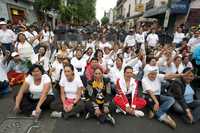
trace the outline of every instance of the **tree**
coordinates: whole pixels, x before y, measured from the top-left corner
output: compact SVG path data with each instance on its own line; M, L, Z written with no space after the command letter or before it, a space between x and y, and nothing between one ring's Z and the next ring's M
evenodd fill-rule
M109 22L109 18L106 16L104 16L101 20L101 24L104 25L108 24Z
M67 1L67 5L63 5L65 4L61 1L63 0L35 0L34 5L37 11L42 12L47 11L53 9L57 10L59 13L61 20L66 21L71 21L80 23L81 22L90 21L95 20L96 8L96 0L69 0Z
M58 10L59 8L59 6L61 2L61 0L35 0L34 3L34 8L38 10L36 11L43 12L44 10L48 10L53 9Z

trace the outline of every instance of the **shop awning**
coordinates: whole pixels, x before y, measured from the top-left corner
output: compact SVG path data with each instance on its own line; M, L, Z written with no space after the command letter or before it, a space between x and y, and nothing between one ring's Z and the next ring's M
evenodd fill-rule
M167 6L160 6L162 7L153 8L145 12L144 13L143 17L150 17L162 14L166 12L167 8Z

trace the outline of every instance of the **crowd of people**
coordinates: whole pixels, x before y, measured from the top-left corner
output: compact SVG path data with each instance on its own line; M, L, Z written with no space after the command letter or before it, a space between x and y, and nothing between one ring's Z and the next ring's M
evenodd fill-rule
M94 117L101 123L110 123L115 126L116 120L113 116L113 113L120 113L137 117L144 117L146 113L150 120L155 118L173 128L176 128L176 121L170 116L175 113L187 123L192 124L200 121L200 86L199 82L200 66L200 28L196 27L192 27L187 31L182 26L177 27L171 43L163 43L157 27L141 25L139 28L134 27L129 30L128 35L123 39L118 39L114 41L108 41L106 35L110 32L108 27L102 27L95 34L90 33L88 39L81 42L74 42L56 41L56 37L48 24L44 24L42 28L38 31L36 26L32 25L28 26L22 23L18 24L17 30L9 27L5 21L1 21L0 24L0 83L1 94L8 93L13 86L20 85L20 89L15 97L15 102L14 111L37 118L46 110L52 110L51 118L62 118L67 119L75 117L83 117L87 119Z

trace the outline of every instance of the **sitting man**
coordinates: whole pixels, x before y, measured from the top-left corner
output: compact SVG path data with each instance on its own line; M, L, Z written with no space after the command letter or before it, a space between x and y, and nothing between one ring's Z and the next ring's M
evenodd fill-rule
M188 67L184 69L183 72L186 76L180 78L173 81L172 82L168 90L169 95L173 96L174 97L176 101L174 107L175 111L181 114L184 121L188 123L194 123L200 120L200 100L198 99L197 98L197 89L194 88L191 84L191 83L194 79L194 75L191 68Z

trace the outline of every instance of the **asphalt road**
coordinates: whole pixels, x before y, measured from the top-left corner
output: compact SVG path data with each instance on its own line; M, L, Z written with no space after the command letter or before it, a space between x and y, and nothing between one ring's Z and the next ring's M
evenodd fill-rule
M96 120L92 118L88 120L84 120L83 118L78 119L78 118L71 119L67 120L59 119L52 119L49 117L51 112L45 112L39 122L40 128L32 130L32 132L30 133L147 133L151 132L152 133L184 133L199 133L200 131L200 122L197 123L193 125L187 125L182 122L179 118L176 118L177 126L178 127L174 130L156 120L155 119L151 120L146 117L142 118L137 118L129 116L125 116L120 114L115 114L114 116L116 120L116 124L115 127L112 126L108 124L102 125L99 124ZM2 121L8 117L15 115L12 113L12 109L14 106L13 97L14 93L12 93L8 95L8 96L0 98L0 121Z

